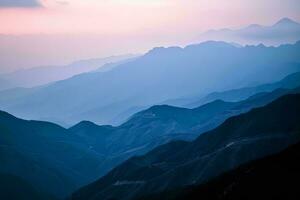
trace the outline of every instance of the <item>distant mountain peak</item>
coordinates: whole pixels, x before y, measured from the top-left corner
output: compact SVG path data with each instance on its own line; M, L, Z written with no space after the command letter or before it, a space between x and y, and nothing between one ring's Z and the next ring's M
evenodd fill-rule
M82 127L98 127L98 125L90 121L83 120L85 121L82 121L76 124L69 129L75 128Z
M262 26L258 24L251 24L246 28L254 29L258 28L262 28Z
M278 25L300 25L300 24L296 22L289 18L286 17L281 19L275 24L275 26Z
M213 48L235 48L235 46L230 43L222 41L211 40L207 40L209 41L202 42L198 44L189 45L184 48L187 49L193 49L197 48L196 49L200 48L204 49Z
M168 53L177 52L181 51L182 49L181 47L173 46L169 47L156 47L147 52L145 55L160 55Z

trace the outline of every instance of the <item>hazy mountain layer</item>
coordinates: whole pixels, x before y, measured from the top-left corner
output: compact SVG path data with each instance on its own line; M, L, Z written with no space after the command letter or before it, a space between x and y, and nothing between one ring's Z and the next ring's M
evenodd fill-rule
M300 42L293 45L283 45L279 47L249 46L240 48L224 42L207 42L196 45L192 45L182 48L177 47L165 48L156 48L144 55L134 60L120 65L109 71L105 72L83 74L36 89L28 90L20 95L20 91L15 91L11 94L0 93L0 108L13 114L28 119L39 119L66 124L73 124L83 120L87 120L103 124L111 124L115 118L132 107L155 105L169 99L198 95L204 95L216 91L221 91L277 81L291 73L299 71L300 53Z
M65 196L76 188L92 181L104 174L120 163L133 156L145 153L159 145L177 139L191 140L195 138L200 134L217 126L229 117L245 112L254 107L262 106L271 101L285 94L299 92L299 89L291 91L282 89L278 89L270 93L264 93L258 94L244 101L233 103L218 100L194 109L179 108L165 105L161 106L155 106L136 114L127 122L118 127L106 126L99 126L85 120L69 129L65 129L52 123L35 121L27 121L16 118L4 112L0 112L0 128L1 132L0 145L1 161L0 172L3 173L13 174L25 180L34 186L37 191L43 194L46 193L59 197Z
M288 18L283 18L274 24L270 26L264 26L256 24L253 24L243 28L235 30L226 28L219 30L211 30L200 35L199 39L203 41L210 40L218 40L237 43L242 44L258 44L262 43L266 45L280 45L286 43L294 43L300 39L300 24Z
M299 72L290 75L281 80L277 82L268 84L260 85L256 87L249 87L231 90L227 91L219 92L214 92L204 97L196 99L195 97L190 99L189 100L190 103L185 103L187 104L181 106L187 107L191 107L192 108L200 106L204 104L218 99L220 100L234 102L240 101L244 100L253 95L264 92L269 92L279 88L292 89L298 86L300 86L300 74Z
M2 88L0 86L0 90L13 88L16 87L32 87L36 86L43 85L53 82L69 78L75 75L92 71L96 70L100 70L104 71L112 68L112 63L116 63L115 66L119 62L127 60L136 57L135 55L123 55L121 56L114 56L105 58L101 58L77 61L65 66L43 66L26 69L21 70L6 74L1 74L0 76L10 82L10 84ZM105 66L105 64L110 64L109 66Z
M167 106L155 106L136 114L127 122L118 127L106 126L99 126L85 120L69 129L65 129L52 123L22 120L14 117L4 112L1 113L0 127L1 131L0 147L1 151L1 161L0 172L9 173L14 174L23 178L39 188L38 190L58 196L64 196L77 187L90 182L104 174L120 163L134 155L140 155L147 152L159 145L177 139L192 140L200 134L217 126L229 117L247 111L251 108L264 105L284 94L298 91L299 90L291 91L279 89L271 93L266 93L254 96L244 101L233 103L218 100L194 109L190 109ZM39 166L33 171L32 166Z

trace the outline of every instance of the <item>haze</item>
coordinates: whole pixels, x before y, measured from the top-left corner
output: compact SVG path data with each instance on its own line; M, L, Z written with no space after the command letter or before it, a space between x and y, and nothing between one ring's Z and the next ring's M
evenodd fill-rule
M276 0L233 0L229 1L213 0L208 1L200 0L71 0L8 0L0 0L0 72L4 72L44 65L65 64L79 59L99 57L130 53L142 53L156 46L162 46L185 45L190 43L197 42L197 36L205 30L229 27L241 27L248 24L257 23L269 25L283 17L288 17L300 22L300 4L298 0L288 0L284 1Z

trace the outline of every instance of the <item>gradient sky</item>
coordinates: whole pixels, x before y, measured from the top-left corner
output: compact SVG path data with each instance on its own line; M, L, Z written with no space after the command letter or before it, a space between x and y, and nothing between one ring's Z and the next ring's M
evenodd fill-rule
M197 0L0 0L0 54L0 70L16 69L26 67L33 67L33 65L60 64L83 58L108 56L112 54L132 53L143 52L155 46L184 45L196 41L197 36L202 32L212 28L239 27L252 23L271 24L283 17L288 17L300 22L300 0ZM14 56L19 57L17 61Z

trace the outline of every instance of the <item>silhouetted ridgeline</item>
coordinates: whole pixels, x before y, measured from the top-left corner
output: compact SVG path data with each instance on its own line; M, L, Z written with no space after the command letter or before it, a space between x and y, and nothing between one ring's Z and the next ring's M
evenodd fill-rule
M108 71L104 72L81 74L68 79L33 89L21 89L10 92L0 93L0 109L26 119L34 119L50 121L62 124L74 124L86 120L102 124L118 124L129 116L124 115L122 120L116 117L133 107L140 107L156 105L166 100L192 96L209 94L210 92L229 90L243 87L254 86L279 80L290 74L300 70L300 42L290 45L282 45L278 47L254 46L237 47L229 43L210 41L181 48L177 47L167 48L156 48L132 61L119 65Z
M203 183L227 171L235 168L244 163L272 154L276 153L297 142L300 138L300 102L300 94L295 94L282 97L266 106L255 109L245 114L230 118L217 128L202 135L192 142L172 142L156 148L150 152L143 156L132 158L117 167L102 178L95 182L81 189L73 194L72 199L99 199L103 200L108 199L132 199L150 194L185 186Z

